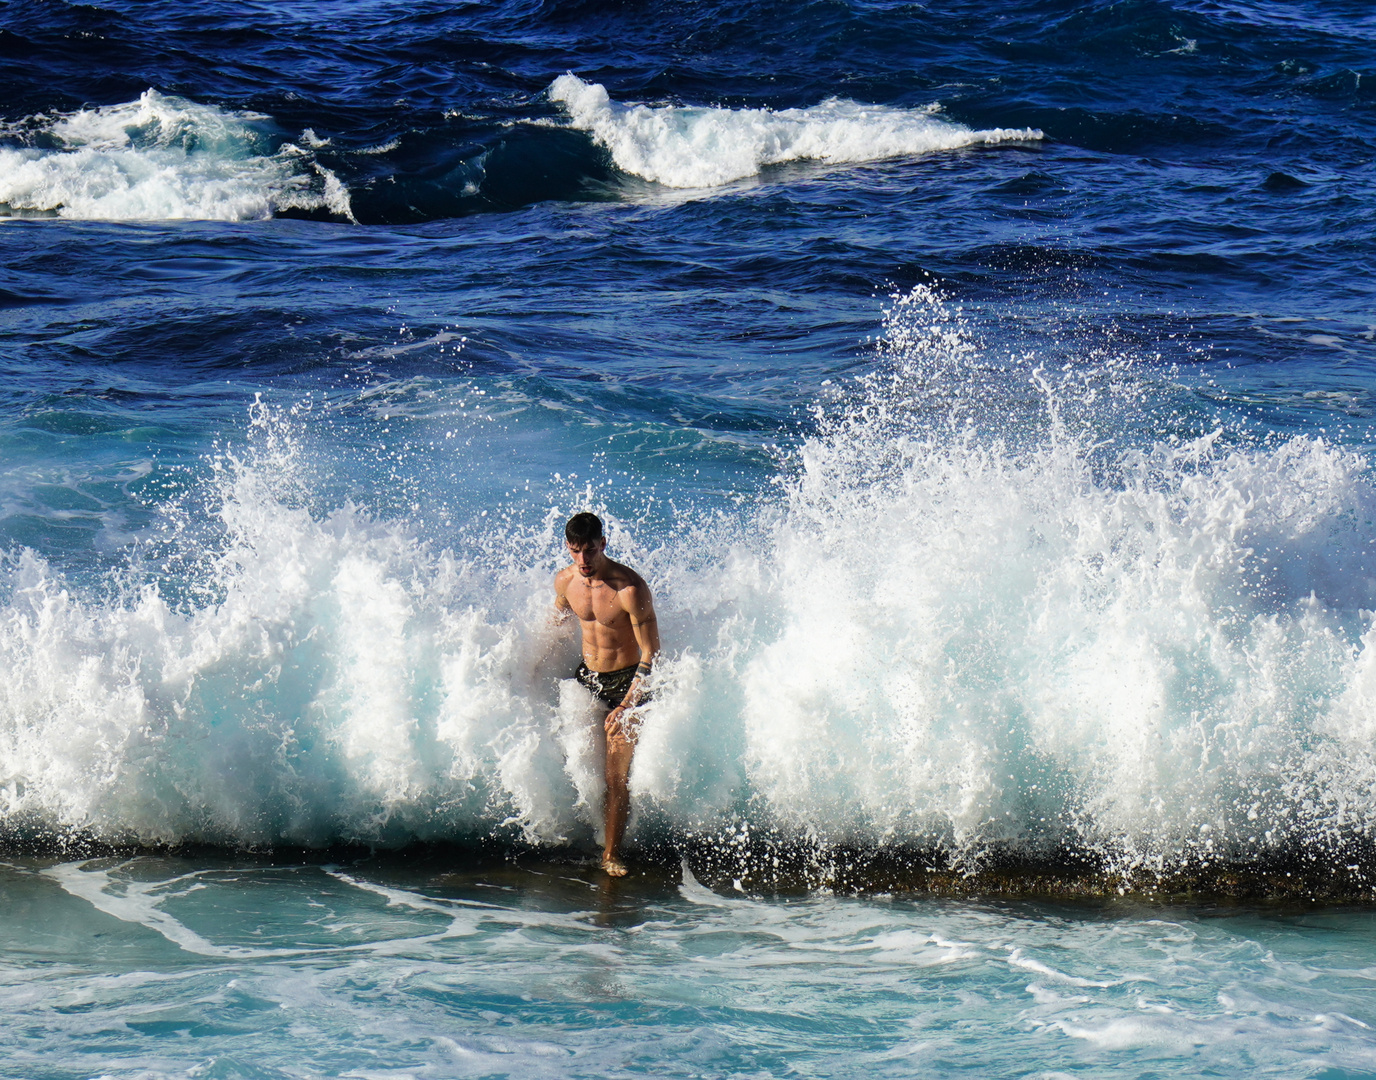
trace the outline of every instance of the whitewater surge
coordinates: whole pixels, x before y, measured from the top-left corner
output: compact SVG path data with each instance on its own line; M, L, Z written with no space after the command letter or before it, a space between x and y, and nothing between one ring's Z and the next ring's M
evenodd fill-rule
M1092 857L1122 869L1265 862L1303 851L1334 858L1365 852L1375 820L1376 630L1372 548L1376 535L1376 488L1364 455L1311 437L1260 443L1219 431L1130 443L1118 421L1166 384L1132 358L1045 371L1033 361L991 358L941 299L922 286L894 301L870 374L838 392L780 476L780 494L734 514L684 514L669 534L638 535L593 493L588 500L613 522L613 551L646 570L656 589L667 649L635 764L633 839L675 834L719 839L763 831L817 845L895 845L941 852L970 868L991 857ZM9 557L0 630L0 820L10 838L74 835L139 842L385 843L495 835L546 843L590 841L600 824L600 779L585 693L569 680L577 646L546 619L565 506L550 506L536 528L495 525L450 552L422 541L408 522L380 520L351 505L311 512L294 419L256 404L249 445L214 462L212 529L169 530L192 587L178 603L131 576L111 598L76 592L31 551Z
M311 151L313 136L307 131L300 145L267 136L264 115L200 104L150 89L133 102L31 118L0 131L0 213L11 215L54 214L65 218L103 220L256 220L284 210L322 210L352 220L348 191L335 175L316 162Z
M1167 870L1183 861L1264 860L1297 844L1339 846L1373 827L1370 685L1376 492L1365 456L1308 437L1260 446L1215 432L1102 451L1103 430L1141 401L1146 375L1128 363L1057 372L992 366L938 299L921 287L895 304L883 349L892 364L869 377L859 399L802 449L802 468L770 541L776 630L741 668L750 789L772 818L832 839L934 843L963 853L1091 851L1121 866ZM1030 417L1011 407L1019 381L1043 403Z
M460 568L449 555L434 555L402 526L372 520L349 505L317 519L304 509L294 433L255 404L247 458L228 453L213 462L214 527L210 534L182 507L172 509L165 531L190 551L174 552L172 562L186 567L191 601L174 605L153 586L128 587L122 600L107 603L75 596L36 555L24 550L6 566L9 601L0 635L8 678L0 692L0 809L9 832L27 836L80 834L106 840L169 843L196 840L232 845L323 844L339 837L383 842L470 833L507 818L525 825L532 839L554 839L573 822L574 797L565 777L563 746L550 743L548 709L537 724L525 700L538 655L538 616L505 610L495 619L473 605Z
M936 107L918 110L869 105L833 98L811 108L782 110L628 106L612 101L605 87L568 74L556 78L549 88L550 99L564 106L574 128L589 132L623 171L674 188L713 187L758 174L763 167L807 159L832 164L858 163L1003 142L1040 140L1043 133L1032 129L995 129L979 131L935 117Z

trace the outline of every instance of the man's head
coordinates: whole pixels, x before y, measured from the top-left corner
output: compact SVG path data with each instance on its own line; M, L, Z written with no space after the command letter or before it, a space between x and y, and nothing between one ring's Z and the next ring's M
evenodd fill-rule
M581 575L587 578L597 572L605 558L604 553L606 543L601 520L592 512L582 512L575 515L567 522L565 530L566 542L572 560Z

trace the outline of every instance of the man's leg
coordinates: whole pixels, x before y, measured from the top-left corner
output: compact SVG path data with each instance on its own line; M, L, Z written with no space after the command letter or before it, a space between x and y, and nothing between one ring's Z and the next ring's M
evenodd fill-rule
M628 872L620 857L620 845L625 831L629 810L628 776L633 752L633 744L618 727L607 734L606 745L605 845L602 867L610 875L616 877L625 876Z

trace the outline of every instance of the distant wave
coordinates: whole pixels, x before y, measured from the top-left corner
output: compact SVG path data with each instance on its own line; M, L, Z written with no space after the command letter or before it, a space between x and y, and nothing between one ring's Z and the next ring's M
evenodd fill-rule
M150 89L133 102L31 118L0 133L0 213L106 220L157 220L180 219L248 220L268 218L283 210L320 211L352 219L348 192L334 174L314 162L310 132L304 136L305 147L282 141L276 148L264 130L265 115L200 104Z
M713 187L754 175L767 166L805 159L834 164L867 162L971 146L1042 139L1042 132L1031 128L978 130L934 117L932 109L900 109L833 98L811 108L786 110L627 106L612 101L603 85L585 82L571 73L558 77L549 88L550 98L565 107L575 128L590 132L623 171L674 188Z

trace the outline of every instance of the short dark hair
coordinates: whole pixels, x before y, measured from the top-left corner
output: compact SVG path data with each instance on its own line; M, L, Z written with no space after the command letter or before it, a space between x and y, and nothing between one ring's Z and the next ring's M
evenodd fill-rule
M598 516L590 512L580 512L572 517L567 523L565 529L565 536L568 543L578 545L585 545L603 538L604 534L602 521Z

